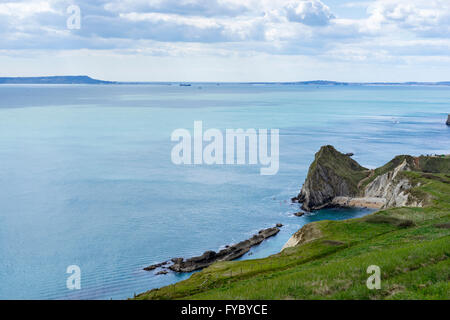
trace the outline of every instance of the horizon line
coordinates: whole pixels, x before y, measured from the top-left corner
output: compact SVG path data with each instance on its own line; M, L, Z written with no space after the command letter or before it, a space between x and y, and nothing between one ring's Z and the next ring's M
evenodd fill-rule
M8 80L54 80L58 79L63 80L77 79L81 81L84 79L86 84L131 84L142 84L175 83L186 84L193 83L198 84L205 83L244 84L297 84L302 83L321 84L446 84L450 85L450 80L438 81L417 81L413 80L405 81L349 81L327 80L322 79L308 80L282 81L205 81L173 80L161 80L139 81L121 81L97 79L87 75L54 75L48 76L0 76L0 84L9 84L4 82ZM42 82L42 84L52 84L50 83L46 83ZM14 84L12 81L10 84Z

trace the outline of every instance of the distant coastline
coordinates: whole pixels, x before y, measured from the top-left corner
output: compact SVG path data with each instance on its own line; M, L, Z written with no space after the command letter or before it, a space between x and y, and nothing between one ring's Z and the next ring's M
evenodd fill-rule
M75 84L98 85L149 85L166 84L164 85L181 84L184 86L190 86L189 82L182 81L178 82L174 81L174 82L155 81L149 82L132 82L108 81L95 79L85 75L80 75L76 76L54 76L32 77L0 77L0 84ZM351 85L356 86L450 86L450 81L432 82L344 82L321 80L315 80L311 81L285 82L193 82L191 83L232 84L267 85L279 85L330 86L347 86Z

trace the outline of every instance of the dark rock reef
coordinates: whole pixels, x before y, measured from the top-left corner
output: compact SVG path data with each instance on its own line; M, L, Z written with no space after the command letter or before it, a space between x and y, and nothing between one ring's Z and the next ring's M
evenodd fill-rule
M265 229L260 231L249 239L230 246L217 252L213 251L206 251L203 255L185 260L181 258L173 259L174 264L169 267L172 270L178 272L190 272L207 267L217 261L230 261L239 258L249 251L251 247L259 244L266 239L275 235L281 230L277 227Z
M149 267L144 268L145 271L151 271L164 266L165 264L166 266L169 262L170 261L167 261L160 263L148 266Z
M266 239L276 235L281 230L278 228L282 227L282 224L277 224L276 227L261 230L249 239L240 242L236 244L227 246L218 252L212 251L206 251L200 256L190 258L186 259L182 258L174 258L170 260L174 263L167 267L164 266L170 262L157 263L143 269L147 271L150 271L160 267L177 272L190 272L207 267L217 261L229 261L234 260L242 256L250 250L254 246L258 245ZM162 274L160 271L158 274Z

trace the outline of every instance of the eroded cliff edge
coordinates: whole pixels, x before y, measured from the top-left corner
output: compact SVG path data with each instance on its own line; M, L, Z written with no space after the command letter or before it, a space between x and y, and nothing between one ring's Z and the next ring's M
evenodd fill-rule
M315 158L309 169L306 180L299 194L294 200L302 203L302 210L311 211L329 207L367 207L379 209L407 206L421 207L426 203L427 197L413 191L418 185L401 173L408 171L416 171L426 173L446 172L450 171L450 159L446 156L425 156L415 157L407 155L399 155L385 165L374 170L370 170L361 166L347 154L340 153L332 146L324 146L316 153Z
M417 173L422 178L448 183L446 179L442 178L438 174L444 174L446 178L450 178L450 155L440 155L415 157L408 155L401 155L396 157L383 166L373 170L369 170L361 166L347 154L340 153L332 146L323 146L315 156L315 160L311 165L305 182L300 193L294 200L302 203L302 209L306 211L317 210L326 207L367 207L379 209L386 209L400 207L424 207L432 202L431 194L423 191L422 184L424 180L414 178L414 175L405 174L406 172ZM283 247L282 250L304 244L319 239L323 236L317 223L311 223L306 225L294 234ZM392 217L384 219L376 216L367 219L376 222L384 222L393 223L402 226L409 226L411 221Z

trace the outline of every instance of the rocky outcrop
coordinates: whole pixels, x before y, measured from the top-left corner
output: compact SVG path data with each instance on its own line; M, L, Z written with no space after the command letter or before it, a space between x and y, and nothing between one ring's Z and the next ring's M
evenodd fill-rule
M302 202L302 209L306 211L317 210L326 207L365 207L379 209L406 206L415 206L419 207L424 205L424 199L415 198L410 191L415 185L401 172L410 171L417 171L426 173L433 172L448 172L450 160L447 156L426 156L414 157L406 155L398 156L382 167L374 170L368 170L361 166L347 155L339 152L331 146L323 146L316 155L314 161L310 166L307 178L298 196L292 200Z
M217 261L229 261L234 260L242 256L250 250L254 246L259 244L266 239L275 235L281 230L277 227L266 229L260 231L249 239L230 246L217 252L213 251L206 251L203 255L185 260L181 258L174 260L174 264L169 267L172 270L178 272L190 272L207 267Z
M151 271L164 266L165 265L169 263L169 261L166 261L164 262L152 265L149 266L144 268L145 271Z
M249 239L227 247L218 252L212 251L206 251L201 256L193 257L188 259L180 258L174 258L170 260L174 263L167 267L164 266L170 262L165 262L157 264L144 268L144 270L150 271L161 267L165 269L169 269L176 272L190 272L207 267L217 261L230 261L241 257L246 253L254 246L258 245L266 239L276 235L281 230L278 228L282 227L282 224L277 224L276 227L261 230ZM159 275L164 273L158 272Z
M358 195L358 182L370 174L369 170L361 166L348 155L339 152L332 146L324 146L316 153L314 162L310 166L306 180L302 188L300 193L297 197L298 202L302 202L302 209L306 211L318 210L327 206L331 205L334 198L342 196L349 197L354 197Z
M446 125L449 125L450 127L450 115L449 113L446 123Z
M320 229L313 223L311 223L304 226L291 237L288 241L283 247L282 250L286 249L287 248L292 247L310 242L319 238L322 236Z
M401 164L390 171L378 176L370 183L366 187L364 191L364 196L368 198L374 198L383 199L384 205L380 208L388 208L406 206L422 206L421 202L413 197L407 191L413 187L409 180L405 178L399 178L399 173L403 171L411 171L411 167L408 163L406 157Z
M365 207L377 209L384 209L403 206L418 207L424 206L429 200L428 196L411 190L421 184L403 173L413 171L423 177L446 183L449 183L440 176L433 173L438 173L450 175L450 155L442 155L413 157L406 155L397 156L392 160L383 166L374 170L367 170L357 164L350 162L343 157L347 156L340 153L330 146L325 146L317 153L314 161L310 167L307 178L299 196L292 200L302 202L304 210L319 209L325 207ZM306 225L292 236L282 249L297 246L321 238L321 232L316 222ZM401 227L409 227L415 224L411 221L380 215L366 217L366 222L375 223L389 223Z

